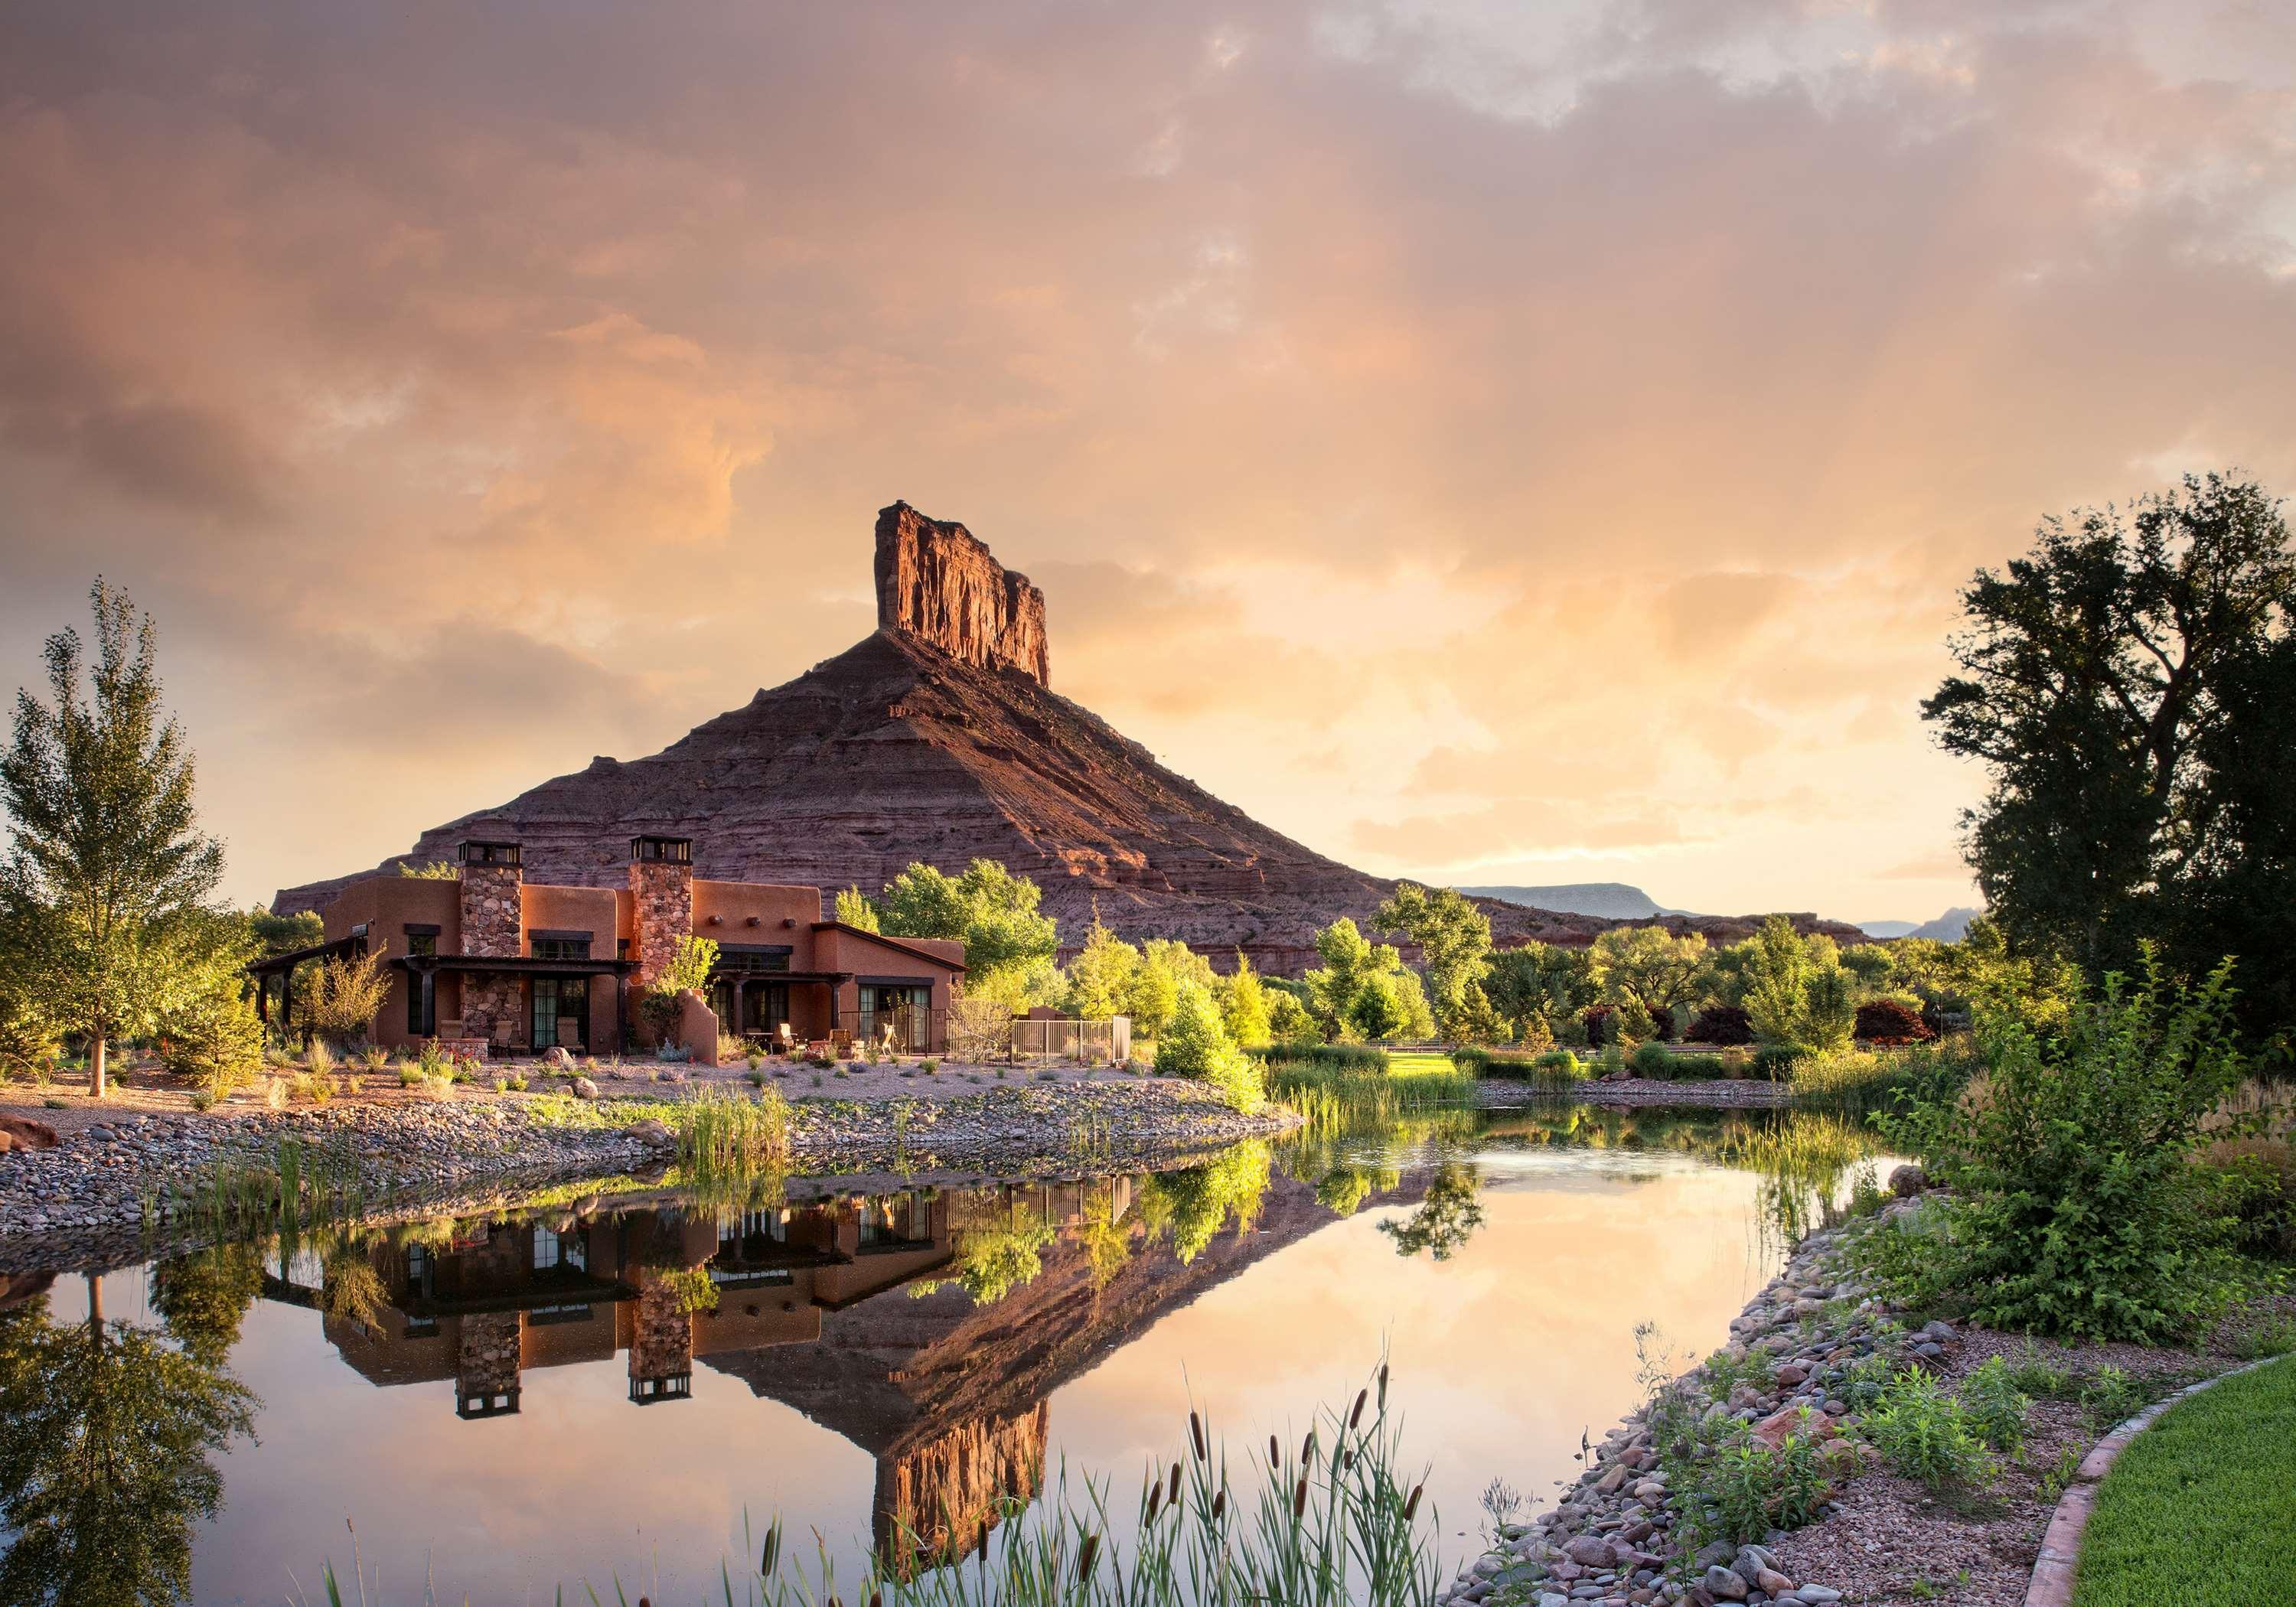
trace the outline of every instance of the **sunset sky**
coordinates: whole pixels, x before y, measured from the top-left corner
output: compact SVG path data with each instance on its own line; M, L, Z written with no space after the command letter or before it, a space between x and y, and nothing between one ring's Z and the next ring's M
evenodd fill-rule
M2230 464L2296 490L2296 12L2283 4L1583 3L810 4L137 4L25 0L0 20L0 691L36 677L40 637L79 621L98 570L152 610L235 899L375 863L423 828L606 754L640 756L867 632L873 511L898 497L968 525L1047 594L1054 685L1267 823L1365 869L1449 882L1629 880L1670 906L1917 919L1973 898L1955 835L1980 778L1932 748L1915 709L1943 672L1957 585L2021 548L2042 513L2164 488L2185 470Z

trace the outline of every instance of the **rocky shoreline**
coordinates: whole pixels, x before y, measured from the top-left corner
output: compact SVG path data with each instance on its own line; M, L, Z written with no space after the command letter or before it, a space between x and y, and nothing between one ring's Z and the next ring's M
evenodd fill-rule
M1845 1250L1853 1237L1893 1215L1923 1209L1923 1194L1887 1203L1882 1215L1815 1232L1793 1249L1784 1267L1730 1324L1730 1339L1713 1358L1668 1383L1590 1450L1584 1472L1552 1511L1526 1525L1500 1528L1494 1545L1437 1594L1439 1607L1831 1606L1901 1607L1938 1600L1966 1607L2016 1607L2023 1602L2062 1482L2110 1424L2064 1396L2029 1400L2022 1452L2000 1460L1990 1487L1955 1501L1889 1471L1857 1433L1861 1412L1885 1377L1915 1366L1953 1387L1995 1356L2057 1370L2075 1383L2107 1378L2141 1399L2222 1372L2235 1359L2243 1330L2291 1319L2296 1297L2277 1295L2228 1320L2191 1350L2118 1344L2069 1347L1938 1320L1918 1324L1862 1284ZM1695 1516L1658 1455L1652 1406L1663 1401L1675 1434L1687 1422L1702 1448L1742 1428L1774 1447L1791 1432L1820 1446L1828 1497L1811 1523L1745 1545L1692 1542Z
M186 1244L184 1194L201 1179L241 1168L275 1168L283 1142L298 1143L332 1168L332 1183L358 1203L357 1215L381 1219L512 1198L520 1191L594 1179L660 1177L677 1156L672 1099L608 1099L574 1108L579 1118L513 1098L247 1112L231 1116L129 1115L70 1134L53 1148L0 1153L0 1273L61 1270ZM791 1173L936 1179L965 1171L1009 1177L1154 1169L1243 1138L1283 1131L1298 1119L1278 1109L1246 1117L1192 1086L1147 1082L1006 1087L950 1101L798 1101L790 1108Z

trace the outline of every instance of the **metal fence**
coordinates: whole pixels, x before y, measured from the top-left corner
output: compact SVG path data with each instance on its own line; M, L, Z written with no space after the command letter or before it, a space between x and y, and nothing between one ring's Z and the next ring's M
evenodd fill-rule
M1106 1018L1015 1018L1010 1021L1010 1054L1013 1058L1068 1058L1107 1062L1127 1059L1130 1054L1129 1019L1127 1015Z

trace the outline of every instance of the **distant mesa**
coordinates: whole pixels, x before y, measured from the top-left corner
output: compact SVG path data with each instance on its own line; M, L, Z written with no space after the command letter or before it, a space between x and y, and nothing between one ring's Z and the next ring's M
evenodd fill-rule
M498 805L433 827L381 868L451 858L464 837L520 840L529 880L574 885L619 885L633 835L692 838L697 876L876 890L916 859L952 871L985 856L1040 883L1046 910L1078 934L1093 911L1127 934L1182 939L1225 963L1239 949L1263 971L1291 975L1315 963L1313 934L1341 915L1365 922L1396 885L1313 852L1171 771L1086 709L1051 691L1045 596L964 528L895 502L874 525L878 630L853 647L694 729L657 754L622 762L600 758ZM1497 939L1584 944L1619 918L1482 898ZM1754 931L1758 919L1661 916L1667 925L1726 941ZM351 876L283 890L275 905L283 914L324 906ZM1854 940L1855 929L1800 915L1797 923Z
M1642 889L1628 884L1609 882L1536 886L1462 887L1458 890L1469 896L1491 898L1541 909L1614 920L1645 920L1666 914L1682 914L1689 913L1659 906Z

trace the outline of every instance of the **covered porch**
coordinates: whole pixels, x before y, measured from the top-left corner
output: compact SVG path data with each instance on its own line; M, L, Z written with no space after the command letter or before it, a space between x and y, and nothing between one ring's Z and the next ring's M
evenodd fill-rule
M576 1054L621 1054L627 1045L627 981L636 962L623 959L430 955L394 955L389 965L405 973L410 1024L420 1022L419 1035L484 1040L494 1053L541 1053L556 1046Z

